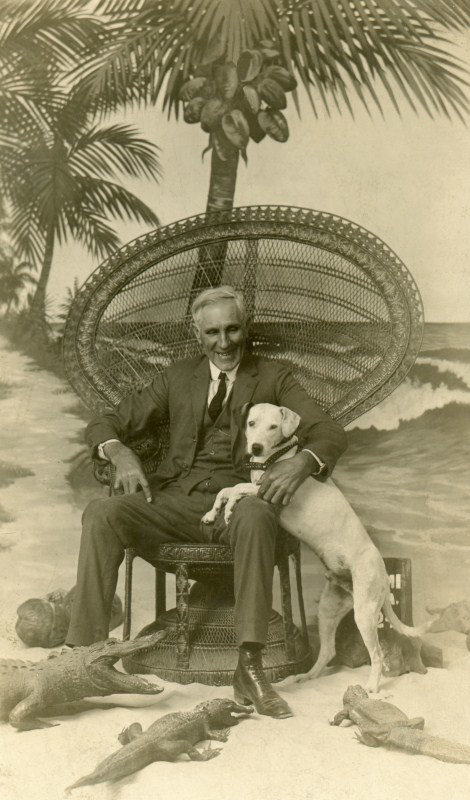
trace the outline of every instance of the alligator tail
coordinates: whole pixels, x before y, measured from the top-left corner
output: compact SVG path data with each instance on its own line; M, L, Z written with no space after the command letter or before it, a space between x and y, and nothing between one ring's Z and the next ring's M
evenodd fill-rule
M108 781L115 781L127 776L139 770L158 759L158 755L155 746L150 743L138 741L144 737L139 737L112 754L101 762L92 773L84 776L66 789L67 793L81 786L97 784Z
M429 756L442 761L451 763L470 764L470 746L449 740L441 737L430 735L422 731L404 727L402 728L392 728L386 740L385 744L403 750L410 752Z
M395 630L399 633L412 638L416 638L420 637L426 633L432 625L432 621L429 621L420 626L409 626L402 623L395 613L391 604L388 593L383 605L382 610L385 616Z

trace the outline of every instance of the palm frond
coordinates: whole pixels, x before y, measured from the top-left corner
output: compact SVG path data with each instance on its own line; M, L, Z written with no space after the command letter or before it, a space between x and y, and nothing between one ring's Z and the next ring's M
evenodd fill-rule
M291 72L298 75L316 110L312 92L314 86L328 114L333 103L340 110L345 106L352 113L351 95L356 95L368 111L371 103L382 113L381 85L398 113L402 96L415 110L422 109L432 116L438 113L462 115L469 110L465 84L467 73L463 65L449 53L441 31L461 29L470 23L470 3L466 0L292 0L288 3L271 0L175 0L170 4L148 0L104 0L99 5L112 19L114 38L73 74L83 95L96 98L96 108L104 114L125 103L156 102L162 95L162 107L178 116L180 104L178 93L183 81L205 68L211 59L237 60L242 49L257 47L263 39L271 41L280 54L280 63Z
M114 172L118 172L135 177L141 177L158 180L161 176L161 167L158 157L159 147L140 136L134 127L123 124L116 124L106 127L94 127L82 133L73 144L69 158L69 163L72 170L81 175L93 174L97 176L108 176Z

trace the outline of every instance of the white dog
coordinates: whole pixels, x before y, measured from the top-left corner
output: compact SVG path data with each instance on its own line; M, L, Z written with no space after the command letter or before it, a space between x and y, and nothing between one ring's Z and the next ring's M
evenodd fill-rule
M318 612L320 651L315 665L300 680L317 677L335 655L335 635L338 624L348 611L354 607L355 620L370 656L371 670L367 686L368 692L377 692L382 670L382 654L378 640L377 627L381 610L394 628L400 633L412 637L419 637L429 628L430 622L418 628L403 625L391 607L389 582L382 556L370 539L363 525L343 495L330 478L322 483L309 476L298 488L287 506L281 506L279 518L281 526L312 549L328 569L327 580L320 599ZM203 518L204 523L212 522L225 503L225 521L229 521L236 503L244 496L257 494L259 487L257 482L268 464L291 457L297 452L297 438L294 434L300 420L299 415L289 409L262 402L250 408L246 420L247 451L251 458L251 464L260 466L251 470L251 483L243 483L219 491L213 507Z

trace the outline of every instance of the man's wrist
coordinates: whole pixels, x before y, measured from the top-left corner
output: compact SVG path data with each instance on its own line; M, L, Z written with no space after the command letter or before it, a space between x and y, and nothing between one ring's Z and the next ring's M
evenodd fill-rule
M103 444L102 448L104 453L105 458L113 464L115 464L120 455L121 455L130 449L127 447L118 440L109 440Z
M327 470L327 466L313 451L308 448L303 448L300 452L306 455L309 459L310 466L311 468L309 474L314 477L317 477L324 474Z

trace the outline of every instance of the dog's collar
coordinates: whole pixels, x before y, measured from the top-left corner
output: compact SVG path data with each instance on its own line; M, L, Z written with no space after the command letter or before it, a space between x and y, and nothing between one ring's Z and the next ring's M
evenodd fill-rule
M274 463L283 455L292 450L294 446L297 446L297 437L291 437L290 443L277 452L273 453L263 462L254 462L248 455L244 461L244 466L252 470L259 470L263 471L265 470Z

